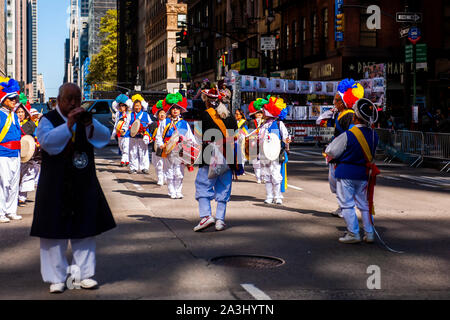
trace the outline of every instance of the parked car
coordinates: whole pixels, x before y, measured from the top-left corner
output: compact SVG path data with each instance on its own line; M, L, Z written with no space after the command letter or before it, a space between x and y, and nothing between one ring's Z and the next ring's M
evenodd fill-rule
M84 100L81 105L82 108L93 114L93 117L108 128L112 132L114 125L113 116L116 113L113 111L112 104L114 100L102 99L100 100Z

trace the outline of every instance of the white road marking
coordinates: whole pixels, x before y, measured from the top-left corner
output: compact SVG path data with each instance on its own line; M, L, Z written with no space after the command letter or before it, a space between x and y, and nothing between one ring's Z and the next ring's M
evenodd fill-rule
M242 287L252 296L257 300L272 300L269 296L252 284L241 284Z
M298 191L304 191L304 189L302 188L291 185L288 184L288 188L291 188ZM247 172L245 173L253 176L255 176L255 174L250 172Z

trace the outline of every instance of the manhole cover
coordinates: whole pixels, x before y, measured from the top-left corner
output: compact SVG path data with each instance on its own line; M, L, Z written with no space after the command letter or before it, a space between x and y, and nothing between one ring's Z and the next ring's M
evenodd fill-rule
M285 264L285 261L279 258L266 256L244 255L234 255L232 256L226 256L218 257L211 259L211 263L218 265L230 267L242 268L257 269L263 269L274 268L279 267Z

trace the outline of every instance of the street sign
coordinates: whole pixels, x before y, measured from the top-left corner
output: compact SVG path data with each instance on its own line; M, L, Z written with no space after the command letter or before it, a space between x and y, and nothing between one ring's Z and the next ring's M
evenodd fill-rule
M404 28L399 30L400 36L400 38L403 38L408 36L410 29L410 27L406 28Z
M276 41L275 37L261 37L261 51L270 50L276 50Z
M422 21L422 13L401 12L399 12L397 13L396 14L396 21L399 22L406 22L421 23Z
M419 28L417 27L411 27L408 34L408 39L409 39L411 43L416 44L421 38L421 32Z
M419 63L426 63L427 61L427 45L425 44L417 44L416 47L416 62ZM412 63L413 61L413 45L406 45L405 50L405 62L408 63Z

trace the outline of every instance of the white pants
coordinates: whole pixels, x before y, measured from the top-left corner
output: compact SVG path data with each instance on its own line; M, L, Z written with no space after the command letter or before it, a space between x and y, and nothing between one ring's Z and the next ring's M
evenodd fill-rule
M180 157L177 153L177 147L169 155L168 157L163 159L164 167L164 176L167 182L168 187L169 195L181 195L183 183L185 165L181 161Z
M21 201L26 201L27 197L27 193L34 191L36 178L39 172L40 166L36 161L31 160L21 164L20 176L19 199Z
M152 163L155 168L156 173L158 180L158 182L163 182L164 180L164 159L161 157L157 156L155 152L152 152Z
M283 199L281 192L281 184L283 180L281 173L281 165L278 160L272 161L264 160L260 161L261 170L261 174L262 178L266 185L266 195L268 200L279 199Z
M40 248L41 274L44 282L53 284L66 282L67 277L70 272L70 268L66 256L69 240L67 239L60 240L56 239L48 239L40 238ZM73 254L73 258L72 265L76 265L79 272L80 281L93 277L95 273L96 262L96 258L95 254L96 250L96 246L95 237L88 238L75 240L76 239L70 240Z
M361 213L364 230L369 233L373 233L373 226L371 222L371 217L369 211L369 206L367 198L367 192L368 182L364 181L341 179L337 179L337 189L336 187L338 201L344 218L346 222L348 231L359 235L359 225L355 207L359 209Z
M18 200L20 179L20 167L21 163L19 157L15 158L4 157L0 157L0 216L13 215L17 213Z
M150 165L149 150L148 145L144 143L143 138L129 138L129 142L130 170L142 171L143 170L149 170Z
M119 147L121 151L122 155L121 162L126 164L130 162L129 158L130 148L130 138L123 137L119 137L118 140Z
M253 165L254 171L256 178L258 181L261 180L261 160L255 159L251 161L252 165Z

